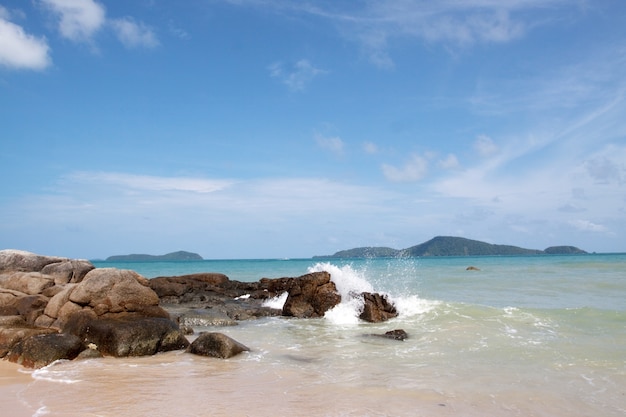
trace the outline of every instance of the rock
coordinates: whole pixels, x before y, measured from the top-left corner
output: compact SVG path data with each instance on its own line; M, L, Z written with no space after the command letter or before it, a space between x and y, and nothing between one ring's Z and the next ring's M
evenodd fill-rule
M398 314L395 308L387 299L387 297L376 293L363 292L362 294L364 301L364 307L362 312L359 317L364 321L373 322L381 322L397 316Z
M46 265L68 261L69 259L65 258L50 256L37 255L33 253L25 251L8 249L8 250L0 250L0 272L9 271L40 272Z
M151 355L161 352L184 349L188 347L189 343L175 323L168 318L148 317L139 318L135 317L128 317L117 319L100 319L94 316L93 312L81 312L73 315L63 329L65 333L76 335L87 344L93 343L103 355L108 355L118 357Z
M54 277L56 285L71 283L77 283L81 282L88 272L96 268L87 260L67 260L61 262L48 264L42 268L41 273L49 275Z
M156 306L160 302L157 294L150 288L146 279L134 271L109 268L91 270L85 277L82 282L77 285L70 295L69 300L81 306L88 306L95 310L97 315L102 315L106 313L117 313L125 311L142 311L144 306Z
M468 266L466 269L466 270L471 271L480 271L480 269L474 266Z
M214 292L223 293L224 289L228 288L229 279L226 275L218 273L199 273L180 276L168 277L157 277L150 280L149 285L155 291L159 298L172 297L180 297L185 294L190 293L195 293Z
M0 358L5 357L10 350L18 343L22 340L35 335L56 333L56 331L52 329L38 328L30 326L19 316L5 316L0 324Z
M198 355L207 356L225 359L232 357L242 352L251 350L248 347L221 333L210 332L212 333L203 333L199 335L197 339L193 341L187 350L190 353Z
M214 311L211 309L201 311L195 310L191 312L183 314L177 318L178 326L204 326L202 327L211 326L231 326L238 325L237 321L232 319L226 314L220 311Z
M408 334L402 329L396 329L387 332L380 336L387 338L396 340L400 340L402 341L407 339L408 338Z
M83 343L79 337L68 334L38 334L23 339L12 347L7 356L8 360L30 368L40 368L60 359L74 359L84 348Z
M340 303L341 297L337 292L336 286L330 279L330 274L327 272L314 272L297 278L293 278L289 281L286 289L289 294L283 308L282 315L302 318L323 317L326 311Z
M17 291L29 295L37 295L42 293L45 289L54 285L54 279L50 276L42 274L38 272L27 272L16 271L12 272L7 272L0 274L0 287L5 289Z

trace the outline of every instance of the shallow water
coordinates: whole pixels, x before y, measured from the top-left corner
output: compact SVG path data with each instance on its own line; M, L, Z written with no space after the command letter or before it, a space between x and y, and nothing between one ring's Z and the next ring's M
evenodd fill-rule
M328 269L342 292L369 288L390 294L401 314L387 323L373 324L359 322L355 317L358 303L345 303L322 319L268 318L245 322L233 327L195 329L223 332L250 347L252 351L227 360L198 357L181 352L171 352L150 357L63 362L32 372L32 382L20 390L20 399L35 415L68 416L275 416L280 415L337 416L624 416L626 405L626 255L357 260L318 264L318 260L272 261L207 261L189 264L177 263L155 271L155 265L135 264L133 268L148 276L173 275L203 271L223 272L237 280L255 280L261 277L299 276L310 270ZM402 327L411 337L402 342L372 336ZM481 271L465 271L468 265L478 266ZM149 275L142 268L153 268Z

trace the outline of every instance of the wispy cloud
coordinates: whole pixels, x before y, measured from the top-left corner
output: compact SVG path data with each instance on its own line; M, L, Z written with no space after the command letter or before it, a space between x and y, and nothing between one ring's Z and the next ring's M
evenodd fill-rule
M413 182L421 180L425 176L428 171L428 162L426 158L414 153L406 164L400 167L387 164L383 164L381 168L384 175L389 181L396 182Z
M10 21L10 14L4 7L0 6L0 65L15 69L22 69L41 70L47 68L52 62L50 55L50 49L46 39L42 37L38 37L26 33L22 27Z
M306 88L316 77L327 73L327 71L314 67L307 59L301 59L291 66L289 66L281 62L275 62L268 67L269 72L271 77L279 79L284 84L292 91L297 92L305 90Z
M91 40L95 33L99 31L104 25L106 21L106 11L104 5L92 0L41 0L41 2L51 10L58 17L58 27L62 36L76 42L87 42Z
M321 134L317 133L313 136L316 142L322 149L328 150L337 155L341 155L344 150L344 142L340 137L336 136L325 136Z
M379 151L378 147L375 143L371 142L365 142L363 145L363 149L365 153L372 155L377 154Z
M561 8L577 7L566 0L521 0L507 1L485 0L448 1L410 0L381 0L373 2L328 2L321 4L283 0L260 1L256 0L226 0L230 3L239 6L258 7L284 14L297 14L313 16L332 23L342 35L360 45L363 52L372 63L382 68L393 68L394 62L388 51L388 46L392 40L400 38L411 38L431 43L441 43L455 47L466 47L482 43L506 43L520 38L540 24L530 12L537 10L552 10L556 19Z
M106 9L104 5L94 0L40 0L53 14L58 19L58 30L62 36L74 42L92 44L97 33L107 27L113 30L115 34L122 44L129 48L145 47L150 48L158 46L159 42L153 30L142 22L136 21L133 17L113 18L108 18Z
M498 152L498 147L489 136L485 135L479 135L476 139L474 143L474 148L480 156L484 157L488 157L493 155Z
M89 183L93 185L111 185L134 190L157 191L179 191L199 193L209 193L222 190L232 185L234 181L226 180L216 180L203 178L187 177L165 177L109 172L78 172L67 175L66 179L76 183Z
M143 47L152 48L158 46L159 44L158 40L152 29L140 22L136 22L133 18L129 17L117 19L111 20L111 24L118 38L126 47L130 48Z

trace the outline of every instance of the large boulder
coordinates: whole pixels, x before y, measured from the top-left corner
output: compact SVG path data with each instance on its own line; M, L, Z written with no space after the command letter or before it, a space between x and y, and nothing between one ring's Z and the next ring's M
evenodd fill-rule
M6 250L0 250L0 273L8 271L13 272L40 272L43 274L51 276L60 281L57 283L78 282L94 267L89 261L85 260L70 259L61 257L39 255L25 251L8 249Z
M32 295L40 294L46 289L55 285L53 277L37 272L33 272L13 271L13 272L0 273L0 287L6 289L20 292L25 294Z
M338 293L335 284L331 281L329 272L324 271L307 274L297 278L290 279L285 289L288 291L288 296L282 311L282 315L303 318L308 318L323 317L328 310L340 303L341 297Z
M30 252L18 250L8 249L0 251L0 272L9 271L39 272L47 265L66 261L69 259L59 257L38 255Z
M364 307L362 312L359 317L364 321L373 322L380 322L388 320L391 318L397 317L398 313L394 305L389 302L386 296L376 293L363 292L362 294L364 301Z
M0 358L5 357L10 350L18 343L22 340L35 335L56 333L56 331L52 329L40 328L29 325L21 316L16 315L14 316L0 316Z
M87 344L94 344L96 349L104 355L119 357L152 355L161 352L186 349L190 344L177 325L171 320L167 318L149 317L128 317L117 319L99 319L91 312L80 312L73 315L64 327L63 332L77 336Z
M186 275L169 277L157 277L150 280L149 285L161 299L166 299L169 301L181 302L177 299L187 294L201 296L207 293L224 293L230 286L230 280L226 275L219 273L199 273ZM192 301L189 296L186 301Z
M77 357L79 353L85 349L85 346L80 338L74 335L73 334L39 334L28 337L21 340L13 346L7 355L8 360L30 368L40 368L60 359L66 359L71 360Z
M250 349L244 345L229 337L221 333L210 332L200 334L197 339L193 341L187 350L190 353L198 355L207 356L225 359L232 357Z

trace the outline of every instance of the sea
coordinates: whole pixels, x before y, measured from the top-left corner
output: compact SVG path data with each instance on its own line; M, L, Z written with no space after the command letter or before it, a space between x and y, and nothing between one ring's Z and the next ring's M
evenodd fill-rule
M107 358L57 362L39 370L20 370L32 377L19 393L19 401L36 416L105 416L110 417L165 416L467 416L622 417L626 415L626 254L587 254L497 257L443 257L363 259L287 259L128 263L94 262L95 266L133 269L148 278L203 272L221 272L233 280L256 281L262 278L296 277L314 271L327 270L342 296L342 303L319 319L265 318L241 322L235 327L195 327L196 334L205 331L219 331L250 347L251 351L226 360L192 355L181 351L162 353L151 357ZM360 303L352 294L370 290L388 295L400 314L387 322L373 324L358 320ZM399 328L409 336L404 342L376 336ZM284 296L267 302L278 307L284 302Z

